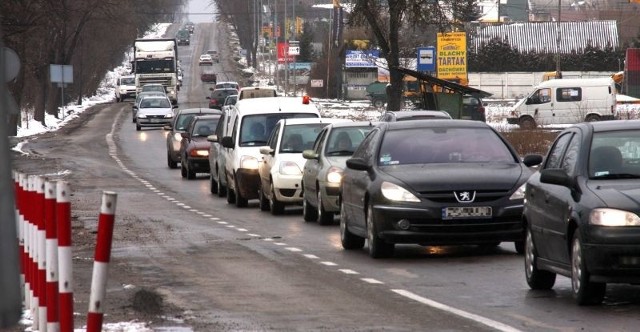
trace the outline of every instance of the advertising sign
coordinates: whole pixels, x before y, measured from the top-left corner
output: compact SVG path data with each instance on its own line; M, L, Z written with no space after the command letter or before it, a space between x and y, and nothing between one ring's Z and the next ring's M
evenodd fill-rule
M289 46L288 42L279 42L278 45L277 49L278 63L293 62L294 62L294 56L290 55L289 52Z
M345 56L345 68L377 68L376 61L379 57L379 50L368 50L364 51L356 50L347 50Z
M467 57L466 32L451 32L449 33L438 33L437 38L437 53L436 57L437 61L437 77L446 80L467 80Z
M426 71L431 72L435 71L435 47L421 47L417 49L417 71Z
M323 87L323 79L312 79L310 83L311 85L311 87Z

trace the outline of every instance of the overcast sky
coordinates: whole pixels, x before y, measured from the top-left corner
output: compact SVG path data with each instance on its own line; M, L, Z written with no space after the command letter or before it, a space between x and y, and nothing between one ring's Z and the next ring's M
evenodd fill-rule
M212 22L214 17L213 14L216 10L215 4L213 4L213 0L190 0L187 8L188 16L188 20L195 23Z

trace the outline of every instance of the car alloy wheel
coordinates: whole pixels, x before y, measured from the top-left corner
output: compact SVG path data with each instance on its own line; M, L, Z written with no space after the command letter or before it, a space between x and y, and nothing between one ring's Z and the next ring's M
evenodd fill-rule
M210 177L210 190L211 194L217 194L218 186L218 185L214 178L214 176L211 172Z
M278 201L275 194L275 189L273 183L271 181L270 186L271 196L269 200L270 209L273 216L274 215L280 215L284 213L284 205L283 203Z
M247 198L243 197L240 191L240 189L239 185L237 181L237 177L236 176L234 184L235 188L234 192L235 196L235 203L236 207L240 208L245 207L249 204Z
M177 162L173 160L173 159L170 152L167 152L167 163L169 168L171 169L175 169L179 166L177 166Z
M536 265L538 259L532 236L531 230L527 228L524 252L525 275L527 283L531 289L538 290L545 290L550 289L554 286L556 278L556 274L548 271L538 269Z
M303 218L305 222L315 221L316 220L318 216L318 212L316 208L311 205L306 197L306 193L303 193Z
M591 305L600 304L604 298L606 290L606 283L593 282L589 281L590 275L585 265L583 254L581 237L580 236L578 228L574 234L571 247L571 280L573 297L579 305Z
M384 258L392 256L394 251L394 244L385 242L384 240L378 237L374 217L372 206L370 203L367 208L366 222L367 226L367 239L369 250L369 255L373 258Z
M322 195L319 187L318 186L317 195L317 199L318 205L317 212L318 210L317 216L317 220L318 224L323 225L328 225L332 223L333 223L334 218L334 214L330 212L328 212L324 209L324 205L322 199Z
M344 205L341 201L340 208L340 229L341 243L344 249L347 250L360 249L364 247L365 240L366 239L355 235L348 230L347 225L347 220L346 213L344 207Z
M187 178L187 177L186 162L183 160L182 160L180 168L181 168L181 174L182 178Z
M218 188L217 189L217 193L219 197L225 197L227 194L227 188L223 185L221 181L220 171L219 169L216 173L216 179L217 179L216 183Z
M191 180L196 178L196 172L192 170L186 156L182 160L184 161L180 163L186 165L187 175L187 179Z

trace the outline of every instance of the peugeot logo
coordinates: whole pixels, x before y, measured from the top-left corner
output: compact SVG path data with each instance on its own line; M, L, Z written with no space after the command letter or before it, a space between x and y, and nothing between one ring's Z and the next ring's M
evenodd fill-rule
M474 201L475 199L475 191L471 192L469 191L455 192L454 190L454 195L459 203L470 203Z

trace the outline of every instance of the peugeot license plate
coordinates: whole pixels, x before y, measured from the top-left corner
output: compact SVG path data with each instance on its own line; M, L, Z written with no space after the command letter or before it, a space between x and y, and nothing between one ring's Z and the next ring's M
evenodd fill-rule
M447 207L442 209L442 219L448 219L471 218L488 218L492 217L492 207Z

